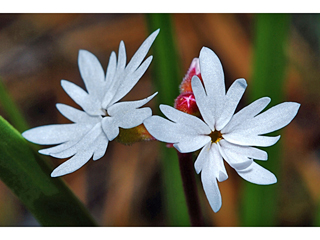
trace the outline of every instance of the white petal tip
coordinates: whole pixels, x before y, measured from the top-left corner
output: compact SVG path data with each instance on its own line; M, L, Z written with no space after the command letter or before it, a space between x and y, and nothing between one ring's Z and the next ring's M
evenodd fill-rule
M66 105L61 103L56 103L56 106L57 110L61 112L61 109L64 108L62 107Z
M155 93L147 98L150 100L158 94L158 92L155 92Z
M160 31L160 28L156 30L151 34L150 35L149 37L156 38Z
M60 177L73 172L75 171L69 172L65 171L65 169L61 169L57 168L51 173L51 177Z
M78 61L79 63L85 59L86 58L94 57L95 58L94 54L87 50L81 49L79 51L78 57Z
M159 108L161 111L161 112L165 112L167 110L165 109L172 108L171 106L163 104L161 104L160 103ZM177 111L179 111L178 109Z
M45 154L45 149L42 149L38 150L38 153L46 155L50 155L46 153Z
M200 51L200 53L203 52L210 51L211 53L212 50L210 48L203 46Z
M273 173L254 162L253 162L251 166L250 166L246 169L238 171L235 169L240 176L247 181L255 184L262 185L269 185L274 184L277 182L277 178L276 177Z
M295 102L291 102L292 105L294 110L297 111L298 111L301 105L300 103Z
M181 111L171 106L165 104L161 104L160 103L159 108L163 113L169 110L177 111L181 112Z
M26 131L21 134L25 139L27 134L26 133L27 131Z
M212 209L216 214L221 208L221 204L220 206L216 208L212 208Z
M82 49L79 50L79 56L80 54L84 54L88 52L89 52L89 51Z
M71 83L72 82L70 82L66 80L61 80L61 85L63 88L67 85Z
M58 177L62 176L63 175L56 173L54 170L51 174L51 177L55 177L53 178Z
M247 83L245 79L244 78L240 78L235 81L238 81L244 89L245 88L247 87Z
M30 130L27 130L21 134L25 139L31 142L32 142L32 138L34 134L32 134L32 129L28 129Z

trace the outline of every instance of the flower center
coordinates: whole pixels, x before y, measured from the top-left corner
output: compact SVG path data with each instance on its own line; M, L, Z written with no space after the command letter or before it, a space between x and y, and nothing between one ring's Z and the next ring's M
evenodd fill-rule
M217 130L213 131L208 135L211 137L211 142L214 143L218 143L222 138L223 140L223 137L220 131L215 131Z
M105 117L109 116L106 110L102 108L101 107L101 111L104 113L100 115L102 116L100 117Z

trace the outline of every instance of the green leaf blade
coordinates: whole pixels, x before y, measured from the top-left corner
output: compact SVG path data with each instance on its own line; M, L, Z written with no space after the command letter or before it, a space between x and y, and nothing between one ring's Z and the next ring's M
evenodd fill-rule
M21 136L19 132L10 125L10 124L0 116L0 178L17 196L24 204L39 222L42 226L96 226L95 222L81 202L80 202L60 178L50 178L51 169L43 159L33 150L30 147L26 140Z

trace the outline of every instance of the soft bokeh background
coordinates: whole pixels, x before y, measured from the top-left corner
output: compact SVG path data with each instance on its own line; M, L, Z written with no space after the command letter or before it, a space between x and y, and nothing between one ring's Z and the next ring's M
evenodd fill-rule
M69 123L55 108L56 102L78 107L60 87L60 80L65 79L84 87L77 65L78 49L85 49L95 54L106 69L111 51L117 51L120 40L124 40L129 60L149 33L145 14L0 14L0 75L8 91L21 110L30 127L56 123ZM279 176L277 202L278 208L276 226L315 226L320 194L320 104L320 16L316 14L291 14L289 36L285 49L287 61L285 84L285 100L302 103L296 119L282 132L281 142L283 151ZM162 187L162 165L159 156L160 146L164 143L152 142L136 143L131 146L125 146L114 141L109 144L105 157L97 161L90 161L78 171L63 177L72 190L86 206L100 225L105 226L167 226L167 221L163 201L165 193ZM172 14L172 23L182 72L181 81L193 58L198 56L203 45L209 47L217 53L224 67L227 88L236 79L242 77L248 81L249 91L252 72L252 63L255 14ZM223 202L221 210L217 213L213 213L200 186L199 191L203 212L207 226L240 226L240 203L243 180L228 166L229 180L219 184ZM0 226L38 226L37 222L29 212L6 186L0 181ZM158 59L154 58L150 68L125 99L131 100L140 99L148 96L157 90L151 79L152 64ZM50 159L53 166L59 165L64 160ZM154 99L149 105L157 112L158 108ZM240 104L242 106L248 104L246 94ZM6 118L6 114L0 106L0 114ZM171 88L178 88L178 84L173 84Z

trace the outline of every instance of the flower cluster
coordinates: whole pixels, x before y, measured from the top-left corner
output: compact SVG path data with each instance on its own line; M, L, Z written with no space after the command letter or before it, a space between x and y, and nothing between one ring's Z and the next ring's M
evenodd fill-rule
M122 129L134 129L126 132L130 135L140 134L142 139L154 139L165 142L174 147L181 153L189 153L201 150L194 164L196 172L201 174L201 179L205 193L212 208L216 213L221 207L222 202L218 184L228 178L223 159L244 179L250 182L263 185L276 183L277 179L274 174L260 166L254 160L268 160L267 152L258 148L271 146L279 140L280 136L264 136L289 124L298 112L300 104L292 102L284 102L262 112L270 102L270 98L266 97L260 98L241 110L235 113L236 108L247 86L246 79L237 79L226 92L223 69L219 59L213 51L205 47L201 49L199 58L193 59L189 70L180 86L181 95L175 100L174 108L166 105L160 105L161 111L168 119L153 115L151 109L147 107L140 108L152 99L157 93L144 99L135 101L119 102L135 85L146 71L152 60L152 55L143 61L160 30L156 30L142 44L127 65L124 42L120 42L118 57L112 51L107 69L106 74L98 60L92 53L84 50L79 50L79 69L87 91L68 81L62 79L61 84L66 92L84 111L62 104L57 104L57 108L63 115L74 123L68 124L57 124L37 127L24 132L23 136L28 140L37 144L52 145L59 145L40 150L40 153L59 158L71 158L59 166L52 172L51 177L57 177L70 173L82 167L91 157L95 160L100 159L105 153L109 142L118 137L123 138ZM136 136L129 136L130 143L136 141ZM135 129L134 128L144 123L145 128Z

